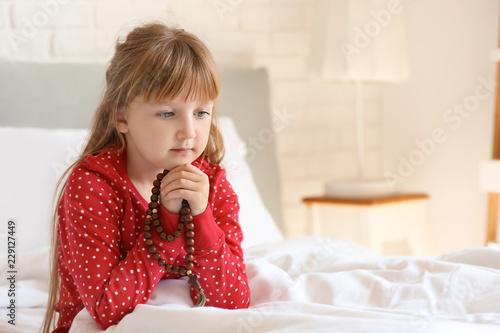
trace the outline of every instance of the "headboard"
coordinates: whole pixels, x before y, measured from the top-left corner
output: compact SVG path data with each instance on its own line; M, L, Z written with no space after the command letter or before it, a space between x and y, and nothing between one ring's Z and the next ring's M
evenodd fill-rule
M104 86L105 63L45 63L23 62L0 62L0 126L55 128L88 128ZM258 136L259 132L266 128L271 128L271 115L269 99L269 89L266 69L224 69L220 71L222 88L218 104L219 113L232 118L240 136L248 144L248 138ZM267 208L279 227L283 231L281 208L280 183L274 141L259 146L259 151L248 161L258 189Z

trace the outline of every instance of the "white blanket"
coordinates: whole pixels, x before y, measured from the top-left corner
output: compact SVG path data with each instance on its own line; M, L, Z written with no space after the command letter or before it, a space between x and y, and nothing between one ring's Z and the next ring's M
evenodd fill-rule
M107 329L107 333L129 333L154 331L247 332L322 332L334 330L340 332L421 332L500 332L500 251L486 248L471 249L435 258L393 257L375 255L356 245L333 238L303 238L272 245L253 247L246 252L248 276L252 293L251 308L243 310L224 310L210 307L191 308L187 282L181 280L161 282L148 304L138 306L118 324ZM82 311L76 318L71 332L102 332L92 320L86 311Z
M405 257L376 255L357 245L334 238L311 237L286 241L270 245L252 247L246 251L247 269L252 295L251 308L242 310L225 310L209 307L192 309L186 280L163 280L155 290L148 304L138 306L118 324L106 329L105 333L170 332L330 332L500 332L500 250L485 248L470 249L438 257ZM3 305L0 314L4 319L0 322L0 332L35 332L43 316L37 291L37 284L31 280L18 283L20 305L16 328L6 324L6 314ZM71 332L83 333L104 332L95 324L86 311L82 310L75 319ZM22 270L29 277L30 264L25 261ZM0 284L0 293L4 296L4 284ZM33 263L33 268L39 269L40 264Z

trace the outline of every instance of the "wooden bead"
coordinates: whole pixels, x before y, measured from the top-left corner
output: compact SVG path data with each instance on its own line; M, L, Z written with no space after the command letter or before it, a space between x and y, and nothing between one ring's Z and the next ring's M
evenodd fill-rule
M181 215L180 220L182 222L190 222L194 219L193 218L191 214L186 214L188 215Z
M167 234L164 230L159 219L159 203L161 191L161 182L168 173L168 170L163 170L163 172L158 174L156 179L153 183L152 193L146 214L147 215L144 224L144 233L145 243L148 247L149 251L160 267L164 267L167 272L173 272L177 274L190 276L190 281L193 276L194 260L194 228L193 218L191 214L191 210L189 204L186 200L182 200L182 206L179 213L180 215L177 227L173 234ZM151 225L156 226L156 231L160 236L161 239L172 242L177 238L182 237L182 230L187 229L186 234L186 264L183 266L174 266L166 262L161 256L156 247L152 238L151 229Z
M191 211L189 207L183 207L182 209L181 207L180 214L182 215L186 215L191 213Z

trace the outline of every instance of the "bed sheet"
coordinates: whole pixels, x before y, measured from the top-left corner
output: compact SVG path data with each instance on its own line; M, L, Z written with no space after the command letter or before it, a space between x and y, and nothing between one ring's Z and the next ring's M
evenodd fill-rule
M84 309L75 318L71 333L129 333L157 331L193 331L216 332L398 332L500 332L500 250L487 248L470 249L435 257L407 257L375 255L366 249L352 243L331 237L308 237L271 244L255 246L246 250L247 272L252 293L252 301L249 309L229 310L208 307L192 309L187 282L182 279L161 281L147 304L138 306L118 324L103 330L96 325ZM37 283L21 283L20 293L27 299L18 299L23 306L19 311L17 331L0 321L0 331L35 332L26 320L36 323L41 322L40 297L27 297L26 292L36 296ZM2 309L0 316L6 317ZM29 270L29 264L22 269ZM38 290L41 296L45 290Z
M437 257L423 257L419 258L375 255L362 247L334 238L312 237L285 241L277 244L253 247L246 251L247 272L252 293L251 308L242 310L225 310L209 307L192 309L186 281L163 281L155 291L149 303L138 307L118 324L107 329L105 333L123 333L156 330L167 327L173 331L236 332L322 332L334 330L344 332L442 332L449 329L453 331L496 332L500 330L500 251L486 248L473 249ZM72 332L102 332L83 310L76 318Z

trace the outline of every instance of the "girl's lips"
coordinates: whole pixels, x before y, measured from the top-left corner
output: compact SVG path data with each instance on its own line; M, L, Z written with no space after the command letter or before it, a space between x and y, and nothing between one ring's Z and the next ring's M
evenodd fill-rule
M172 149L173 152L180 153L187 153L193 150L190 148L182 148L180 149Z

